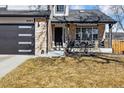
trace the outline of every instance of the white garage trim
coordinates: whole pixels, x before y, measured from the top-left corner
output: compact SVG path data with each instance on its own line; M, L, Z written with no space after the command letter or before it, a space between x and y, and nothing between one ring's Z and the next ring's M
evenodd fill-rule
M18 42L18 44L32 44L32 42Z
M29 37L33 35L31 34L18 34L19 37L25 36L29 36Z
M29 29L27 28L32 28L32 26L18 26L18 28L23 29L24 28Z
M32 52L32 50L18 50L18 52Z

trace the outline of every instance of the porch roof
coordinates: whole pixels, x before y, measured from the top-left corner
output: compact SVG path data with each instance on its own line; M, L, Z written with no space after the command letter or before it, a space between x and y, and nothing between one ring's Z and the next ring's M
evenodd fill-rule
M62 16L54 16L52 20L52 23L105 23L112 24L116 23L116 21L102 12L98 10L70 10L69 12L69 16L64 16L66 17Z
M0 17L49 17L50 13L49 11L44 10L40 11L36 11L24 10L19 10L21 11L15 10L8 10L10 11L6 10L1 10L0 13Z

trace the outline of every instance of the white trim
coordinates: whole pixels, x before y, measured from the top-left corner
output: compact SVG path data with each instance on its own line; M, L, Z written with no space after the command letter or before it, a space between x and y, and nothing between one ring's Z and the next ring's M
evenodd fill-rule
M32 52L32 50L28 49L30 50L22 50L24 49L20 50L22 49L18 50L18 52Z
M24 29L29 29L33 27L31 26L26 26L28 25L24 26L18 26L18 28L22 29L26 28Z
M100 52L105 53L112 53L112 48L99 48L100 50Z
M80 35L80 41L83 40L83 33L82 32L83 32L83 29L85 29L85 31L88 31L89 32L89 29L91 29L91 31L90 31L91 33L89 33L90 34L92 35L91 37L89 36L89 38L92 38L92 41L94 39L94 36L93 36L94 34L97 34L98 35L98 29L94 28L95 27L87 28L85 27L85 28L84 27L76 27L76 34L75 35ZM79 29L79 33L77 33L77 29ZM97 33L96 33L96 30L97 30ZM95 33L94 33L95 30ZM77 37L76 40L77 40ZM87 33L88 34L88 33ZM97 39L98 39L98 38Z
M56 5L55 8L55 13L65 13L65 8L67 8L63 5ZM57 11L57 9L58 9L58 10Z
M19 37L28 36L29 37L33 35L31 34L18 34Z
M32 42L18 42L18 44L32 44Z
M69 14L69 6L67 5L66 4L65 9L64 13L62 12L63 13L59 12L61 13L56 13L56 5L54 5L53 10L53 15L56 16L68 16Z

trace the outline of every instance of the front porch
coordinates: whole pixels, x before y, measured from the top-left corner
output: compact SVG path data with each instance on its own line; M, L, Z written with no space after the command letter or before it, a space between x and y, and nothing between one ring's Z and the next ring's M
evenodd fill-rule
M112 39L111 35L112 37L111 31L112 33L112 25L110 24L93 23L84 23L86 24L82 23L83 24L75 23L67 23L69 24L63 23L56 23L52 24L52 31L51 46L50 50L60 51L64 51L66 47L67 49L68 47L71 52L86 52L84 51L91 52L99 52L112 53L112 49L111 42L112 44ZM106 40L105 35L105 28L107 24L109 27L109 36Z

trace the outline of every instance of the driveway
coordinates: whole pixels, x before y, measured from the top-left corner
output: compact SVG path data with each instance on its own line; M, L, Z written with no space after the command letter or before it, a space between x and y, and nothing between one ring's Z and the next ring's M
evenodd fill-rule
M28 59L32 57L33 56L16 55L0 55L0 78L4 77L4 76L20 65Z

